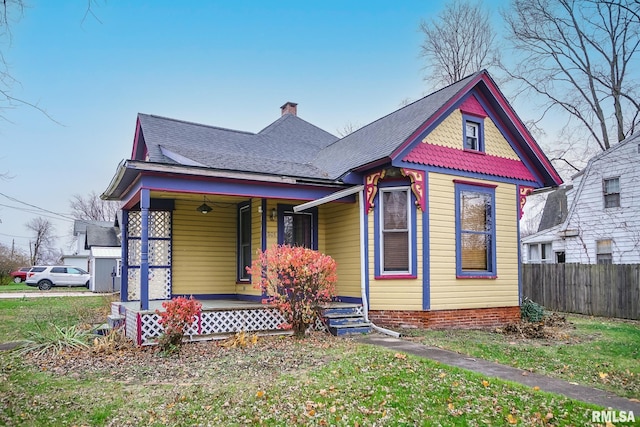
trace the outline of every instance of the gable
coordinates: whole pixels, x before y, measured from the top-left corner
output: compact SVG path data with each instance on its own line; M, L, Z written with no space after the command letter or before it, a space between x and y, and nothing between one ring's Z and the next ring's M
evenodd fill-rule
M493 120L472 94L458 108L453 110L430 131L401 159L406 162L477 174L496 176L530 182L537 182L536 178L523 162L496 125ZM463 149L465 116L471 114L483 122L483 137L484 149L482 153Z
M456 109L449 114L438 126L426 135L421 142L462 150L463 132L463 113L461 109ZM490 117L485 117L484 122L485 154L515 160L520 160L520 158L506 140Z
M475 74L467 84L430 116L423 118L423 124L414 131L411 136L391 154L392 165L401 166L406 163L414 163L463 171L470 173L478 173L511 178L524 181L536 188L543 187L554 187L561 184L562 180L553 166L487 72L483 70ZM482 136L476 138L464 138L467 129ZM434 150L439 152L445 158L437 159ZM465 120L469 120L470 127L464 126Z

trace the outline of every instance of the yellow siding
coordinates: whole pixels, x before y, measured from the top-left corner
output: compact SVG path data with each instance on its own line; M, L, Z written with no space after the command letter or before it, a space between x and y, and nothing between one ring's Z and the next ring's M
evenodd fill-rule
M463 131L462 114L459 110L455 110L446 118L432 131L428 134L422 142L443 146L451 148L462 149L463 137ZM519 158L490 117L486 117L484 121L485 153L505 158L519 160Z
M361 297L360 280L360 271L359 218L358 204L335 203L319 206L319 228L327 238L319 239L325 242L324 249L319 250L334 258L337 264L338 281L337 286L337 292L339 296Z
M206 215L199 213L193 209L193 203L177 200L173 214L172 258L173 286L173 293L180 294L193 294L234 293L236 278L236 205L215 206L213 211Z
M496 185L496 247L497 279L456 279L455 199L454 177L449 175L429 173L430 229L430 277L431 309L447 309L497 307L518 305L518 255L516 197L516 189L515 185L464 178L468 181L490 183Z
M418 208L414 214L418 215L417 222L417 279L397 279L375 280L375 224L373 211L368 216L369 286L369 300L370 309L375 310L422 310L423 256L423 233L422 214Z

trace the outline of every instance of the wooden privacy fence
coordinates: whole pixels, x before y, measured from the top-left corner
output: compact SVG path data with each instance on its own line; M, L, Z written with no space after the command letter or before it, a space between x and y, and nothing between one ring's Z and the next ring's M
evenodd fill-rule
M550 310L600 316L640 320L640 264L623 265L619 264L603 265L573 264L522 264L522 286L523 296L528 298Z

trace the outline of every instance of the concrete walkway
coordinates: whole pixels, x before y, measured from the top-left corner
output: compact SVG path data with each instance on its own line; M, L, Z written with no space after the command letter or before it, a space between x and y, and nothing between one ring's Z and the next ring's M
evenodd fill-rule
M453 352L379 334L370 334L357 338L358 342L385 347L396 351L427 358L447 365L454 366L497 378L522 384L531 387L538 386L541 390L566 396L573 399L621 411L632 411L636 414L640 414L640 402L635 402L609 392L571 383L566 381L528 372L523 376L523 370Z

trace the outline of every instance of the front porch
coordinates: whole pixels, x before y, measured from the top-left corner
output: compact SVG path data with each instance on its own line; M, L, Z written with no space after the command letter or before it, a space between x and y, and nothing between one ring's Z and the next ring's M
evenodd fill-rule
M286 321L276 308L271 305L247 301L227 299L199 300L202 305L200 314L187 331L187 339L191 341L224 339L238 332L244 331L263 335L276 334L289 334L290 332L279 328ZM163 331L163 327L159 324L160 317L155 310L163 311L162 300L151 300L148 309L140 309L140 301L120 302L112 302L110 319L120 319L124 324L125 335L139 345L153 345ZM363 317L363 308L361 304L334 302L324 307L322 317L316 319L313 330L327 330L327 326L335 334L367 332ZM340 326L336 329L334 323L336 316L341 319Z

